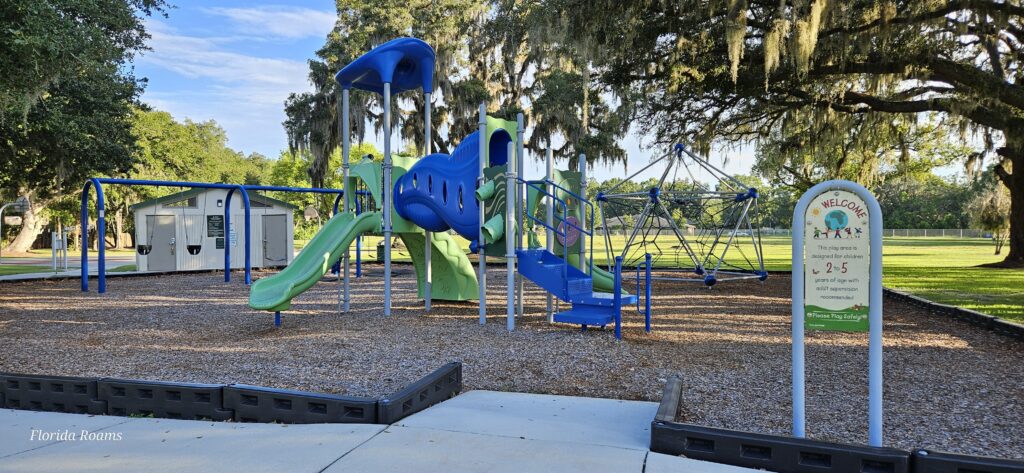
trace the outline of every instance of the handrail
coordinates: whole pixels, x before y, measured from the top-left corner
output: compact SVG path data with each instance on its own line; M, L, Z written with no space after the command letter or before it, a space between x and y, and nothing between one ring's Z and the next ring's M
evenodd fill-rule
M591 227L593 228L594 205L590 201L566 188L548 179L524 181L523 182L532 187L536 184L549 184L575 198L580 202L588 206L590 210L590 217ZM558 202L562 204L563 212L564 216L566 212L566 205L565 201L541 189L534 187L548 195ZM588 232L584 229L569 222L565 223L571 226L587 236L593 236L593 231Z
M560 185L549 179L531 180L525 180L521 178L516 179L529 188L535 189L543 196L548 196L561 211L560 221L564 226L561 230L556 226L552 226L528 213L526 217L540 224L542 228L549 229L555 234L562 237L563 242L568 240L568 228L572 228L587 236L590 246L588 257L587 275L593 277L593 251L595 208L593 203L576 193ZM586 205L589 209L589 217L587 221L590 225L590 230L581 227L568 219L567 203L552 192L548 192L546 188L547 184L564 192L577 199L581 206ZM562 248L562 259L567 261L568 247L563 243ZM563 280L567 274L567 269L563 267Z

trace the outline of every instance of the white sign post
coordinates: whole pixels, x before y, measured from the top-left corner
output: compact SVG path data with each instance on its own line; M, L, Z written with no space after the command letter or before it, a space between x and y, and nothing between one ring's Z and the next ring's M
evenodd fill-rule
M882 218L880 206L868 190L851 181L833 180L815 185L801 197L794 209L792 251L792 358L793 435L802 439L805 435L805 377L804 330L869 331L868 373L869 377L869 445L882 446Z

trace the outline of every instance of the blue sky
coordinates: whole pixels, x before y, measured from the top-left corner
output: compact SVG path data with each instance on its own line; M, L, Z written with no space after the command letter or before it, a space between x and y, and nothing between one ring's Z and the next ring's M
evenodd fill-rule
M288 144L281 124L284 119L283 103L289 93L310 90L306 63L323 44L336 16L334 2L330 0L280 1L273 2L216 0L212 1L177 0L166 18L155 17L147 21L151 49L136 59L136 75L150 79L142 100L158 109L170 112L178 121L187 118L197 121L214 120L226 130L230 147L245 153L258 152L274 159ZM749 146L715 156L712 161L719 165L727 155L726 171L734 173L749 173L753 158ZM633 133L622 143L630 155L628 168L630 172L642 168L654 152L641 149L641 133ZM626 176L622 165L613 167L598 166L591 171L597 179ZM528 177L543 174L542 164L532 159L527 168ZM651 177L661 172L656 168L640 177ZM376 137L371 140L380 148L383 139Z
M150 79L142 100L157 108L167 111L180 120L186 118L198 121L214 119L227 131L230 147L247 153L255 151L274 158L287 145L281 123L284 119L283 102L289 93L309 90L306 62L323 43L334 22L334 3L329 0L282 3L175 0L176 8L169 10L168 18L154 17L147 22L151 49L136 59L136 74Z

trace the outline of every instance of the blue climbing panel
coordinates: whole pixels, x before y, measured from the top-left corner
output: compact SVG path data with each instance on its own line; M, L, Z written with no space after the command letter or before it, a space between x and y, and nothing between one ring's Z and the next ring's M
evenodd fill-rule
M622 294L617 309L614 294L594 292L592 278L577 268L567 263L565 259L542 248L517 250L519 273L558 299L572 304L572 309L554 314L554 322L577 324L587 326L603 326L614 322L616 313L624 305L637 303L637 295Z

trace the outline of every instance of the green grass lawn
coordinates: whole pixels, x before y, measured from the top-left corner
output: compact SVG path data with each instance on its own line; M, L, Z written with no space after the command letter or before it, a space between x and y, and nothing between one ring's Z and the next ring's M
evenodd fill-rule
M1024 323L1024 270L1010 269L978 268L978 265L1001 261L1003 257L995 255L992 241L981 239L893 237L885 239L883 248L884 282L886 287L909 292L933 301L972 309ZM791 243L788 237L770 237L763 239L766 264L770 270L788 270L791 266Z
M130 264L128 265L124 265L118 266L108 270L108 272L128 272L137 270L137 266L134 264Z
M104 253L108 256L121 255L132 255L136 252L133 248L125 249L120 249L106 248ZM28 253L40 257L50 257L52 252L49 248L30 249ZM71 244L71 249L68 256L81 254L74 244ZM89 252L90 255L95 255L97 251L90 247Z
M936 302L968 308L1019 322L1024 322L1024 270L979 268L978 265L1000 261L1003 257L995 255L992 241L981 239L892 237L884 239L884 286L908 292ZM772 237L762 238L766 269L779 271L791 269L791 242L790 237ZM362 244L364 261L372 261L375 256L376 243L382 238L375 236L365 236ZM595 264L604 264L604 241L595 240ZM408 253L399 249L393 253L394 261L409 261ZM620 248L625 239L617 236L612 243ZM455 238L467 249L469 243L461 238ZM663 248L672 246L668 238ZM352 246L352 258L356 254Z
M0 266L0 276L19 274L49 272L53 269L51 267L38 265L18 265L4 264Z

